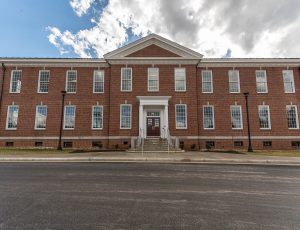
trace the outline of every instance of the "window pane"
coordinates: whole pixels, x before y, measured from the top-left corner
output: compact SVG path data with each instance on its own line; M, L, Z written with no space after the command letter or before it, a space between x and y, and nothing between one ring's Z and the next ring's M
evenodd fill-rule
M268 91L267 88L267 82L266 71L256 71L256 80L257 92L260 93L266 93Z
M124 91L131 91L132 89L132 69L130 68L122 68L121 71L121 90Z
M11 87L10 92L16 93L20 93L21 87L21 81L22 71L20 70L14 70L13 72L12 70L11 83Z
M40 71L39 76L39 87L38 92L43 93L47 93L48 91L49 80L50 76L50 72L48 71Z
M74 93L76 92L77 84L77 72L75 71L68 71L67 74L67 87L66 91L70 93Z
M299 128L298 127L298 118L297 107L292 105L290 106L285 107L287 108L287 114L288 128L295 129Z
M186 89L186 77L185 68L176 68L175 71L175 90L178 91L185 91Z
M94 106L93 109L93 126L92 124L93 129L102 129L103 127L103 107L101 106Z
M293 71L291 70L285 70L283 71L283 75L284 85L285 93L293 93L295 92L294 81Z
M126 128L129 129L131 128L131 105L121 105L120 123L121 121L120 127L126 129Z
M240 91L239 75L239 71L235 71L237 70L233 71L229 71L229 89L230 93L239 93Z
M43 106L39 105L41 106L37 106L36 111L35 124L35 128L38 129L45 129L46 127L47 110L47 106Z
M159 89L159 72L158 68L148 68L148 91L158 91Z
M235 129L242 129L242 120L241 107L239 106L231 106L231 120L232 128Z
M94 71L94 86L93 84L94 93L103 93L104 91L104 71Z
M176 105L176 128L186 128L187 126L186 108L186 105Z
M75 127L75 106L65 106L65 110L64 123L64 128L67 129L74 129Z
M204 106L203 109L203 123L204 129L214 129L214 111L212 106Z
M15 129L17 128L18 116L19 106L13 105L9 106L8 105L7 121L7 129Z
M212 83L213 85L212 78L212 72L210 71L202 71L202 92L207 93L211 93L212 91L212 86L213 88Z
M267 106L259 106L259 116L260 128L265 129L269 129L270 127L270 116L269 107Z

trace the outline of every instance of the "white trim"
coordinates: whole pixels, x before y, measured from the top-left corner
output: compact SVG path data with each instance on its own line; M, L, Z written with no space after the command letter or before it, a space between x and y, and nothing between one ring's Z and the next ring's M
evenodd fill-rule
M75 129L76 119L76 106L74 105L65 105L64 108L64 113L63 128L65 130L73 130ZM66 117L66 108L68 107L74 107L74 127L72 128L67 128L65 127L66 123L65 125Z
M133 72L131 67L122 67L121 70L121 82L120 87L121 85L120 90L122 92L132 92L132 87L133 83L132 85L133 77ZM123 76L122 72L123 74L123 69L130 69L131 71L130 87L130 90L125 90L121 89L123 88Z
M132 127L132 105L130 104L120 104L120 129L125 130L130 130ZM122 106L129 106L130 108L130 127L121 128L123 127L121 127L122 121L122 113L121 115L122 111Z
M296 117L296 126L298 127L294 128L290 128L288 127L289 130L298 130L299 128L299 121L298 112L297 105L287 105L286 107L286 111L287 113L287 109L290 107L295 107Z
M17 94L21 93L22 81L22 70L12 70L11 73L10 84L9 93L16 94ZM20 72L21 74L21 81L20 79L21 83L21 86L19 91L14 92L12 91L12 87L13 73L15 72Z
M104 94L105 90L105 71L103 70L94 70L93 75L93 94ZM96 72L102 72L103 74L103 92L95 92L95 82Z
M182 130L183 129L188 129L188 125L187 121L188 123L187 116L188 118L187 104L175 104L175 125L176 129ZM177 106L184 106L185 108L185 127L178 127L177 124Z
M103 121L104 113L103 115L104 110L103 109L103 105L93 105L92 108L92 122L91 126L92 130L103 130ZM98 107L102 109L102 113L100 114L102 114L101 121L102 121L101 123L101 127L99 128L95 128L93 127L94 117L94 108L97 107Z
M293 86L292 92L286 92L285 85L284 86L284 93L287 94L291 94L295 93L295 87L294 78L294 74L293 70L283 70L282 73L283 80L283 84L285 84L284 77L284 73L287 72L291 72L291 77L292 77L291 81Z
M46 130L46 125L48 113L48 109L47 105L36 105L36 109L35 118L34 130ZM45 128L38 128L36 127L37 123L37 117L38 107L41 107L39 106L46 107L46 113L47 111L45 122Z
M229 70L228 73L229 89L229 93L232 94L239 94L240 92L240 79L239 70ZM230 84L231 82L235 83L238 83L238 92L234 92L230 91ZM237 74L238 80L237 82L235 81L230 81L230 77L232 72L238 73Z
M212 105L203 105L202 107L203 123L202 121L203 129L206 130L214 130L215 128L215 117L214 106ZM205 128L205 126L204 121L205 123L204 114L204 107L210 107L212 108L212 112L213 118L212 116L213 122L213 128Z
M76 94L77 90L77 87L78 83L77 85L78 81L77 70L67 70L66 73L66 79L65 86L65 90L67 93L68 94ZM67 85L68 87L68 73L71 72L75 72L76 74L76 87L75 92L68 92L67 87L68 89Z
M37 93L42 94L47 94L49 92L49 88L50 76L50 70L39 70L38 82L38 86ZM48 87L48 91L46 92L40 92L40 82L41 72L48 72L49 74Z
M177 67L175 68L174 69L174 80L175 92L185 92L187 91L186 82L186 68L184 67ZM176 71L179 70L184 70L184 89L182 90L177 90L176 87Z
M17 130L17 127L15 128L9 128L8 125L8 120L10 107L17 107L18 109L17 126L18 124L19 116L19 105L8 105L7 110L6 125L6 130Z
M268 93L268 87L267 74L266 70L257 70L255 71L256 79L256 92L259 94L264 94ZM266 91L264 92L258 92L257 83L258 83L257 78L257 73L259 72L263 72L264 74L266 87Z
M147 86L148 92L159 92L159 68L155 67L150 67L147 69L148 75ZM157 71L157 76L156 74L157 80L157 89L151 90L149 87L149 83L150 73L149 75L150 69L156 69Z
M203 70L201 71L202 77L202 93L207 94L212 94L213 92L213 74L212 70ZM203 89L204 91L203 85L204 81L203 77L204 79L204 72L209 72L211 75L210 74L211 78L211 83L210 81L211 85L211 92L204 92Z
M258 105L258 116L259 114L258 118L260 119L260 116L259 111L261 107L267 107L268 109L268 122L269 128L261 128L259 123L260 130L271 130L271 123L270 114L270 110L269 105Z
M231 105L230 108L231 122L231 126L232 130L243 130L243 123L242 110L242 106L240 105ZM241 128L233 128L232 125L232 108L235 107L239 108L240 116L241 124Z

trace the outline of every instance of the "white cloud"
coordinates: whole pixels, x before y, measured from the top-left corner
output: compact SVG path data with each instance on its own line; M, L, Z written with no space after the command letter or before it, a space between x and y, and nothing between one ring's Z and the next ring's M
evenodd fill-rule
M232 57L294 57L299 55L300 47L296 34L300 32L300 2L296 0L278 0L275 5L273 0L229 0L225 1L213 0L174 0L170 1L160 0L110 0L101 13L95 13L91 20L94 24L93 28L83 29L74 34L68 31L62 32L56 27L49 28L49 41L57 47L61 53L73 52L82 57L90 57L95 56L100 57L104 54L119 47L128 41L128 28L137 36L145 36L151 31L202 53L207 57L223 57L230 48ZM70 4L79 16L83 15L90 8L92 3L100 0L71 0ZM96 3L93 7L100 7Z

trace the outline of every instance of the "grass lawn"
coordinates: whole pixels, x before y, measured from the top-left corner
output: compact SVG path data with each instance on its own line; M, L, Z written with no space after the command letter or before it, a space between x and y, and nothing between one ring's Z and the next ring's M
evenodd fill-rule
M29 149L23 148L25 149L19 148L0 148L0 155L37 155L44 154L42 155L55 154L69 154L73 153L74 150L69 149L65 150L59 151L55 149Z
M293 157L300 157L300 150L277 150L279 151L272 150L274 151L269 150L271 151L255 151L252 153L246 153L249 155L254 155L271 156L276 156Z

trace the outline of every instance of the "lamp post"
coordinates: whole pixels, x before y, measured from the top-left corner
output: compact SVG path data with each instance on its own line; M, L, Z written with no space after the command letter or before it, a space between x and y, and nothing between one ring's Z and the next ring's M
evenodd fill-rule
M59 140L57 148L57 150L62 150L61 140L62 138L63 121L64 117L64 101L66 93L66 91L61 91L62 97L61 113L60 127Z
M248 152L253 152L252 144L251 143L251 136L250 127L249 116L248 101L249 92L245 92L244 94L246 103L246 107L247 119L248 135Z

